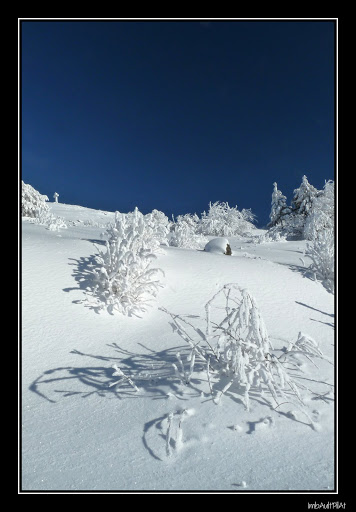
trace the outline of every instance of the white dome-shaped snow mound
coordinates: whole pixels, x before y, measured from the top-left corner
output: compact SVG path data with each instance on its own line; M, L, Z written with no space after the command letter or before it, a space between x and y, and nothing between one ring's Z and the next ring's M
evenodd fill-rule
M211 240L206 244L204 249L206 252L210 252L218 254L224 254L228 253L229 255L229 248L230 250L230 255L231 253L230 245L228 239L220 237L219 238L215 238Z

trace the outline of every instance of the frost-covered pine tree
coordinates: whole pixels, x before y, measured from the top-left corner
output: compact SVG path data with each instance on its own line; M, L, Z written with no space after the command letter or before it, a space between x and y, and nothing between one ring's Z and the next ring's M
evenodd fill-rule
M304 229L308 216L312 209L313 202L319 191L309 183L307 178L304 174L300 188L294 190L294 193L291 205L291 212L285 218L284 229L289 236L304 238Z
M301 215L305 217L310 213L312 207L313 201L318 192L316 188L309 183L307 177L304 175L302 179L302 182L299 188L294 190L294 193L292 201L292 209L294 214Z
M287 199L277 187L277 183L276 182L273 184L274 188L272 195L271 207L269 227L277 226L278 225L283 226L285 222L285 216L289 214L291 210L287 205L286 202Z
M159 244L154 234L151 224L151 219L147 219L137 208L132 214L123 214L116 212L114 224L109 227L105 250L99 250L99 254L95 258L95 263L92 271L94 286L87 291L94 299L94 307L101 309L106 308L110 312L118 311L123 314L140 316L141 312L145 312L162 285L158 276L164 272L157 268L151 268L151 263L156 257L153 252Z
M41 194L30 185L26 184L22 181L22 197L21 212L23 217L38 218L40 215L49 210L49 206L45 202L49 200L47 196Z

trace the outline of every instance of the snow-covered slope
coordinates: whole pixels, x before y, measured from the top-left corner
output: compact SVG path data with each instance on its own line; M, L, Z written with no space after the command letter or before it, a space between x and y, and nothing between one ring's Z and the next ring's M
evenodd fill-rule
M84 302L88 268L97 250L105 224L113 220L115 214L64 204L52 204L52 213L65 219L70 227L56 232L24 220L22 224L22 341L21 348L22 408L22 490L29 490L119 490L178 490L252 492L256 490L277 491L300 490L326 491L334 489L334 367L327 361L318 359L315 366L308 360L296 360L304 371L298 381L309 389L305 391L306 408L315 428L304 414L287 402L273 408L257 393L251 393L251 411L246 411L238 393L231 391L216 405L207 392L207 381L201 373L192 378L191 386L184 386L175 375L172 363L177 363L177 351L185 358L188 347L172 327L169 316L160 307L181 315L204 315L204 305L224 284L233 282L248 289L257 302L276 351L296 340L300 330L315 339L326 357L332 360L334 353L334 297L319 284L305 277L301 266L305 241L284 242L255 245L251 239L229 238L233 256L171 247L164 248L165 254L159 255L156 265L165 271L165 281L155 306L141 318L98 313ZM139 392L125 379L117 386L109 386L118 380L112 365L116 365L138 386ZM171 456L167 455L168 418L171 413L171 420Z

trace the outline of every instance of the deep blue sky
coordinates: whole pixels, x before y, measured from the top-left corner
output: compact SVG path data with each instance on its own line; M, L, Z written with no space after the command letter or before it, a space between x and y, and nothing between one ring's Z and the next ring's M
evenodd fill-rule
M210 21L21 21L21 43L22 179L53 200L54 191L59 193L59 201L103 210L129 212L136 206L145 214L155 208L169 215L207 211L209 202L226 201L232 206L251 209L257 216L259 225L267 224L274 181L290 201L304 174L316 188L321 189L326 179L334 179L335 21Z

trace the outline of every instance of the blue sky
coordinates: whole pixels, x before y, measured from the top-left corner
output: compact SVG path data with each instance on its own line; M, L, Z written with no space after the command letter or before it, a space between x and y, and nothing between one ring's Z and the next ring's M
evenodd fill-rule
M304 173L316 188L321 189L326 179L334 179L335 25L334 21L135 21L21 21L21 178L52 200L54 192L59 192L59 201L103 210L129 212L136 206L145 214L155 208L169 215L208 211L209 201L227 201L229 205L253 209L260 227L268 222L274 181L290 202L295 188L299 187Z

